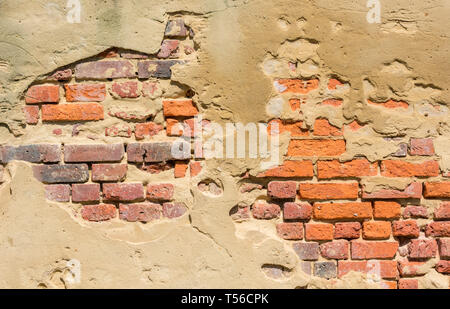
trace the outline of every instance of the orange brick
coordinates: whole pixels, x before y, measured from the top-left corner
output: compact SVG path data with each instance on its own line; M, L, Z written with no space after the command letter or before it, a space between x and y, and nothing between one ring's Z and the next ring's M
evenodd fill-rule
M351 246L352 259L356 260L373 259L393 259L396 254L399 245L398 242L380 241L374 242L376 241L352 241Z
M356 120L347 125L348 128L352 131L356 131L364 127L364 125L360 125Z
M322 102L322 105L328 105L336 107L341 106L343 102L343 100L339 99L327 99Z
M66 84L65 87L66 94L66 98L67 102L100 102L104 100L106 96L106 89L105 84Z
M183 132L183 130L182 123L175 119L169 118L167 119L166 120L166 131L168 136L182 136Z
M370 202L351 202L349 203L314 203L314 218L318 220L357 220L372 219L372 207Z
M384 289L397 289L397 282L395 281L381 281L380 284L381 288Z
M36 85L29 88L27 92L25 97L25 101L27 104L50 103L59 103L59 85Z
M318 88L319 84L319 80L317 79L310 80L290 79L279 79L275 81L275 85L279 92L282 93L293 93L306 94L313 90Z
M164 116L168 116L179 117L177 116L185 117L194 116L198 114L198 110L191 99L187 99L185 100L164 100L163 103L163 112Z
M341 129L331 125L327 119L316 119L315 123L314 124L314 132L313 134L317 136L342 136L343 134Z
M436 161L426 161L422 163L413 163L397 160L386 160L381 162L381 175L388 177L431 177L439 175L439 163Z
M284 132L290 132L292 137L293 136L308 136L309 134L308 130L302 128L303 122L299 122L291 123L284 122L279 119L274 119L268 123L268 134L273 135L277 134L281 134ZM275 130L274 124L278 124L278 130Z
M338 278L340 278L352 271L357 272L375 274L379 276L384 279L396 279L398 276L397 264L396 261L388 261L380 260L382 261L375 260L373 261L338 261Z
M293 177L314 177L313 165L311 161L285 161L282 165L268 170L257 175L257 177L276 177L280 178Z
M288 149L287 155L290 156L338 156L342 154L346 151L346 146L344 140L291 140L289 144Z
M377 219L396 219L400 218L401 214L401 206L399 203L393 202L375 201L374 204L374 218Z
M409 106L409 104L403 101L388 100L388 101L379 103L368 100L368 103L374 105L381 106L383 107L392 109L393 108L403 108L407 109Z
M429 198L450 198L450 182L425 182L424 185L424 197Z
M104 119L103 106L97 103L84 103L80 104L70 104L48 105L42 105L42 121L85 121L100 120Z
M332 224L321 224L309 223L305 225L306 232L305 239L308 240L332 240L334 232L333 229L334 228Z
M363 238L366 239L387 239L390 237L391 231L391 223L387 221L369 221L363 223Z
M135 131L135 135L136 139L144 139L146 136L151 137L158 134L164 128L160 125L152 122L147 122L149 123L142 123L136 124Z
M336 90L337 86L343 85L343 83L336 79L329 79L328 85L328 89L331 90Z
M304 199L321 200L344 199L356 199L358 196L358 183L301 183L299 188L299 192L300 198Z
M193 177L197 176L201 171L202 169L202 163L200 162L190 162L190 176Z
M401 278L399 281L399 289L418 289L418 280L416 279L407 279Z
M175 164L174 173L174 177L177 178L181 178L185 177L187 169L188 169L188 165L187 163L177 162Z
M329 161L317 161L317 171L319 179L344 178L350 177L369 176L373 176L377 175L378 169L378 163L371 163L365 159L358 159L342 163L337 160Z
M292 111L295 111L300 109L302 103L305 103L303 102L299 99L296 99L294 98L289 100L289 104L290 106Z
M415 238L419 237L419 233L420 233L419 227L416 221L414 220L406 220L402 221L395 221L393 224L393 235L397 237Z

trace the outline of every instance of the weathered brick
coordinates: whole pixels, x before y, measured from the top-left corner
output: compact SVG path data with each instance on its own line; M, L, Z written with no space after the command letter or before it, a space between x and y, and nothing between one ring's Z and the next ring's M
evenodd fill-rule
M381 162L381 175L388 177L431 177L439 175L439 163L436 161L427 161L420 163L414 163L397 160L386 160Z
M437 249L437 245L436 240L432 239L414 239L408 244L408 248L409 256L412 259L425 259L432 258L436 256Z
M440 220L446 220L450 219L450 202L445 202L441 204L439 208L435 210L434 214L434 218Z
M410 144L409 151L410 155L427 156L429 156L434 155L435 151L434 149L433 140L429 138L419 139L421 138L413 138L410 140Z
M291 93L306 94L313 90L317 89L319 85L319 80L317 79L308 80L292 79L279 79L274 82L274 84L275 88L281 93Z
M332 240L333 238L334 230L334 226L331 224L327 224L307 223L305 226L305 239L309 241L310 240L322 241L323 240Z
M202 163L200 162L190 162L189 166L190 170L190 177L194 177L201 173L202 167Z
M429 270L428 266L427 268L425 262L411 261L410 261L406 259L403 259L398 261L398 269L402 277L406 277L417 276L425 275Z
M114 83L112 84L111 89L111 94L116 97L119 98L137 98L141 95L138 91L138 82L134 81L126 81L128 82Z
M428 212L426 207L418 206L406 206L403 212L403 218L427 218L428 216Z
M126 176L128 167L127 164L92 164L92 180L95 182L114 182L123 181Z
M286 182L278 181L273 181L268 184L268 191L267 189L268 194L271 198L280 199L288 199L295 198L297 190L297 185L295 182L291 181L284 181Z
M337 267L335 263L333 262L315 262L314 265L314 276L315 276L327 279L335 278L337 274Z
M291 137L308 136L309 136L309 132L308 130L303 128L303 122L299 121L300 122L291 122L283 121L279 119L273 119L275 120L271 120L268 124L267 131L269 135L276 135L281 134L285 132L289 132L291 136Z
M184 37L188 35L188 31L183 20L181 19L174 19L176 20L171 20L167 23L165 31L165 36L170 37Z
M163 216L170 219L181 217L182 215L186 213L187 209L186 205L183 203L176 202L178 203L163 203L162 210Z
M349 255L349 242L346 240L335 240L337 241L328 242L320 245L320 251L322 256L327 259L338 259L336 260L348 259Z
M359 222L344 222L340 223L336 223L335 225L335 229L334 238L339 239L356 239L360 237L361 225Z
M47 78L50 80L63 81L67 81L71 80L72 76L72 70L70 69L67 69L63 70L59 70L54 73L50 76Z
M351 241L351 253L352 259L356 260L367 259L390 259L394 258L398 248L398 242L382 241L376 241L378 242L370 241Z
M422 195L422 183L413 182L407 186L404 190L392 189L377 189L371 192L363 191L362 198L365 199L406 199L411 198L420 199Z
M450 261L444 260L440 260L436 265L436 271L440 273L446 274L450 274Z
M117 215L117 210L115 206L111 204L100 204L98 205L84 205L81 210L82 218L89 221L106 221L115 218Z
M293 243L293 248L295 252L298 256L300 260L307 260L309 261L318 260L319 256L319 244L315 242L309 242L301 243L303 242Z
M171 58L175 58L179 55L177 53L179 48L180 42L177 40L163 40L160 50L157 55L158 58L164 58L162 59Z
M419 288L418 281L417 279L407 279L401 278L399 281L398 286L399 284L399 289L417 289Z
M123 157L124 153L124 144L94 144L92 145L64 145L64 158L65 162L104 162L121 161Z
M145 199L144 186L140 183L115 183L113 184L103 184L103 192L105 200L114 201L137 201Z
M72 201L75 202L98 202L100 199L100 185L98 184L73 184L72 187Z
M429 198L450 198L450 182L425 182L424 185L424 191L423 193L424 197Z
M82 103L80 104L69 104L47 105L42 105L42 120L52 122L75 121L89 121L104 120L104 113L103 106L97 103Z
M314 124L313 133L316 136L342 136L343 134L342 130L341 129L330 124L328 120L326 119L316 119Z
M133 129L127 124L118 124L110 127L105 128L105 136L118 137L124 137L128 138L131 137Z
M355 220L355 221L367 219L372 219L372 208L371 203L365 202L350 202L348 203L314 203L314 218L318 220Z
M65 87L66 94L66 98L67 102L101 102L105 100L106 94L106 89L105 84L66 84Z
M368 100L368 103L374 105L380 106L382 107L391 109L396 108L403 108L407 109L409 106L410 105L406 102L402 101L389 100L385 102L374 102L370 100Z
M14 160L31 162L34 163L56 163L60 161L61 155L61 146L54 144L32 144L34 145L10 146L0 146L0 163L7 163Z
M147 162L153 163L160 162L165 162L171 160L181 160L190 159L191 156L190 145L186 143L174 144L170 142L152 142L150 143L134 143L128 144L127 149L127 154L128 162L138 163ZM172 153L172 148L177 151ZM180 146L182 148L180 151Z
M271 219L276 218L280 215L281 210L280 206L276 204L272 204L261 202L257 202L253 205L252 209L252 213L254 218L259 219Z
M182 162L176 162L175 164L174 173L174 177L177 178L183 178L187 175L186 174L188 167L188 163Z
M344 199L354 199L358 198L358 183L301 183L299 187L299 192L300 198L304 199L319 200Z
M277 167L272 168L264 172L258 174L257 177L266 177L283 178L306 177L314 177L313 165L311 161L292 161L286 160L283 164Z
M420 230L418 225L416 221L412 220L407 220L403 221L394 221L392 227L393 231L393 235L397 237L415 238L419 237Z
M171 78L172 72L171 67L177 64L183 64L183 61L175 60L148 60L144 61L138 61L138 77L141 79L146 79L152 77L158 78L167 79Z
M366 239L376 240L387 239L390 237L391 231L391 223L387 221L368 221L363 223L363 238Z
M33 166L33 173L36 178L40 181L44 183L52 184L59 183L81 183L89 181L89 172L87 164L67 164L65 165L45 165Z
M345 140L291 140L289 144L288 149L287 156L314 156L338 156L345 153L346 149Z
M110 60L106 61L95 61L83 63L76 65L75 70L75 77L78 79L90 79L131 78L135 77L135 69L132 63L126 60L117 61Z
M161 97L163 93L163 91L162 87L160 83L155 81L147 81L142 83L142 94L144 97L148 97L152 99L155 99Z
M299 240L303 239L303 224L301 223L296 222L292 222L290 223L278 223L276 227L278 235L282 238L288 240Z
M25 102L28 104L51 103L58 103L60 99L59 94L59 85L36 85L30 87L27 92L25 96Z
M329 79L328 84L328 89L331 90L335 90L339 87L337 86L342 86L343 84L343 83L336 79Z
M353 177L370 176L376 176L378 172L378 163L371 163L365 159L357 159L350 161L341 163L337 160L329 161L317 161L317 171L319 179L346 178Z
M375 201L374 204L374 218L377 219L396 219L400 218L401 212L401 206L398 202L393 202Z
M339 99L327 99L322 101L322 105L327 105L335 107L338 107L342 105L343 104L343 100Z
M427 225L426 230L426 234L427 236L440 237L450 237L450 221L439 221L437 222L433 222Z
M341 278L347 274L352 271L356 272L360 272L366 274L372 274L384 279L397 279L398 275L397 265L396 261L392 261L380 260L382 261L375 260L370 261L338 261L338 278Z
M155 123L153 122L150 122L146 123L142 123L136 124L135 129L135 136L137 140L140 140L145 138L146 137L151 137L156 135L161 131L163 130L163 126Z
M166 201L171 200L173 196L174 192L174 188L173 184L148 184L147 187L147 199L151 200Z
M198 110L191 99L185 99L181 100L164 100L163 103L163 113L165 117L187 117L194 116L198 114Z
M437 240L439 248L439 254L441 259L450 259L450 238L441 238Z
M286 202L285 204L284 202L283 213L283 219L286 220L308 220L311 218L313 209L311 205L307 202L296 203L292 202Z
M54 185L47 185L43 188L45 188L45 195L47 200L49 200L59 202L69 202L70 200L71 189L70 185L58 184Z
M136 222L138 221L143 222L147 222L155 220L160 219L161 215L161 206L162 205L148 202L143 203L125 204L119 204L119 215L120 219L130 222Z
M27 124L37 124L39 120L40 116L39 112L40 112L39 106L25 106L23 109L25 116L25 120Z
M391 156L396 157L406 157L408 152L408 145L406 143L402 143L397 146L399 147L397 151L391 154Z

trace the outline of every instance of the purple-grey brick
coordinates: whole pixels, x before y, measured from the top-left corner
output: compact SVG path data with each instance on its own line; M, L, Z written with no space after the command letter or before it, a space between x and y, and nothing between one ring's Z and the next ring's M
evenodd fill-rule
M74 164L58 165L43 165L33 166L33 173L36 178L40 181L44 183L52 184L61 183L83 183L88 181L89 177L89 172L87 164Z

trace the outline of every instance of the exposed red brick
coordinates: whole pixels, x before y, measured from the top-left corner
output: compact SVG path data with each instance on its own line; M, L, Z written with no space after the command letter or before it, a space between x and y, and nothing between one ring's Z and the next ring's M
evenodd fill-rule
M291 223L281 223L276 225L277 232L280 237L287 240L299 240L303 239L303 223L293 222Z
M425 259L432 258L436 256L437 249L437 245L436 240L432 239L413 239L408 245L408 247L409 257L413 259Z
M98 184L73 184L72 187L72 201L75 202L98 202L100 199L100 185Z
M33 166L33 173L36 179L44 183L52 184L57 183L80 183L87 182L89 178L89 172L87 164L67 164L65 165L53 164L51 165L43 165Z
M374 105L380 106L391 109L396 108L403 108L407 109L409 106L410 105L406 102L402 101L389 100L385 102L374 102L370 100L368 100L368 103Z
M124 137L128 138L131 137L132 133L132 129L129 125L125 124L119 124L109 127L105 128L105 136L118 137Z
M259 219L270 219L277 218L279 215L281 211L280 206L276 204L270 204L262 202L257 202L253 205L252 209L252 213L254 218Z
M337 160L327 161L317 161L317 171L319 179L346 178L350 177L373 176L377 175L378 171L378 163L371 163L365 159L357 159L350 161L341 163Z
M319 80L317 79L308 80L292 79L279 79L275 81L275 86L279 93L291 93L306 94L313 90L317 89L319 85Z
M342 105L343 101L344 100L338 99L327 99L322 102L322 105L329 105L334 107L338 107Z
M394 221L392 226L393 230L393 235L397 237L415 238L419 237L419 235L420 231L416 221L412 220L407 220L403 221Z
M135 129L135 136L137 140L144 139L146 136L151 137L157 135L159 132L163 130L163 126L152 122L147 122L149 123L142 123L136 124Z
M161 215L161 205L153 203L145 202L147 203L122 204L119 205L119 215L120 219L130 222L136 222L138 221L143 222L147 222L155 220L160 219Z
M289 144L288 149L287 155L290 156L338 156L342 154L346 151L345 140L291 140Z
M186 173L188 168L188 164L183 162L177 162L175 163L174 176L176 178L182 178L186 176Z
M177 40L163 40L160 50L157 55L158 58L173 58L178 56L177 52L179 48L179 43L181 43Z
M124 153L124 144L93 144L91 145L64 145L64 158L65 162L102 162L121 161L123 157Z
M380 201L375 201L374 204L374 218L377 219L396 219L400 218L401 212L401 206L400 204L396 202Z
M418 206L406 206L403 212L403 218L427 218L428 216L428 212L426 207Z
M170 200L172 199L174 192L174 186L171 184L148 184L147 187L147 199L154 200L161 200L165 201Z
M382 241L352 241L351 243L352 259L356 260L367 259L390 259L394 258L398 248L398 242Z
M54 73L50 76L47 78L50 80L63 81L67 81L71 80L72 76L72 70L70 69L67 69L63 70L59 70Z
M435 210L434 214L434 218L440 220L446 220L450 219L450 202L445 202L441 204L439 208Z
M284 220L308 220L311 218L312 214L312 207L309 203L305 202L298 203L290 202L286 202L285 204L284 202L283 212L283 216Z
M336 90L338 86L344 85L343 84L343 83L336 79L332 79L334 78L330 79L329 78L328 85L328 89L331 90Z
M344 222L340 223L336 223L335 225L335 229L334 238L339 239L356 239L360 237L361 225L359 222Z
M306 260L310 261L313 260L317 260L319 257L319 244L315 242L308 242L304 243L300 242L297 242L293 244L293 248L300 260Z
M335 240L337 241L328 242L320 245L320 251L322 256L327 259L338 259L336 260L348 259L349 255L349 242L346 240Z
M36 85L30 87L27 92L25 96L25 102L28 104L51 103L58 103L60 98L59 97L59 85Z
M439 221L437 222L433 222L427 225L426 230L426 234L427 236L440 237L450 237L450 221Z
M301 183L299 187L299 192L300 198L304 199L319 200L344 199L356 199L358 196L358 183Z
M14 160L25 161L35 163L56 163L60 161L61 153L61 146L54 144L31 144L33 145L9 146L0 146L0 163L7 163Z
M397 265L396 261L374 260L375 261L338 261L338 278L340 278L352 271L356 272L360 272L366 274L371 274L376 275L384 279L397 279L398 275Z
M268 124L267 131L269 135L274 135L281 134L285 132L289 132L291 136L291 137L308 136L309 134L308 130L303 128L302 129L303 124L304 123L300 121L298 122L289 122L283 121L279 119L273 119L275 120L271 120Z
M313 130L315 136L342 136L343 134L341 129L330 124L328 120L326 119L316 119Z
M185 117L194 116L198 114L198 110L191 99L186 99L182 100L164 100L163 103L163 113L165 117Z
M292 98L293 99L289 99L289 104L290 106L292 111L295 111L300 109L302 102L300 99Z
M376 240L387 239L390 237L391 233L391 223L387 221L368 221L363 223L363 238L365 239Z
M312 177L314 174L312 161L292 161L286 160L283 164L277 167L272 168L264 172L258 174L257 177L267 177L282 178L305 177Z
M202 163L200 162L190 162L189 166L190 172L190 177L194 177L201 173L202 167Z
M153 163L166 162L172 160L183 160L191 158L191 154L190 145L186 144L174 144L171 142L150 142L148 143L132 143L128 144L127 149L127 156L128 162L139 163L147 162L148 163ZM172 153L172 149L175 145L180 152L178 153Z
M103 192L105 200L114 201L133 201L144 200L145 197L143 184L139 183L116 183L112 184L103 184Z
M410 155L427 156L429 156L434 155L435 151L434 149L433 140L430 138L426 138L422 139L418 138L413 138L410 140L410 144L409 151Z
M58 129L55 129L51 132L55 135L59 135L57 136L62 135L62 133L63 133L61 128L56 128Z
M140 94L138 91L138 82L134 81L127 81L129 82L113 83L112 85L111 92L115 97L124 98L136 98L140 96Z
M122 181L126 178L127 170L128 165L126 164L92 164L92 180L96 182L115 182Z
M429 198L450 198L450 182L425 182L424 185L424 191L423 193L424 197Z
M45 188L45 195L47 200L49 200L59 202L68 202L70 201L70 197L71 189L70 185L58 184L54 185L46 185Z
M27 124L37 124L39 120L40 117L39 112L40 111L39 106L25 106L23 109L25 116L25 120Z
M157 82L152 81L142 82L142 95L145 97L156 98L162 95L162 90L161 85Z
M407 279L401 278L399 281L399 289L417 289L419 288L418 281L417 279Z
M305 239L308 240L314 240L318 241L325 240L332 240L333 238L334 228L332 224L325 224L327 223L322 224L318 223L319 224L313 223L307 223L305 226L305 232L306 230Z
M47 105L42 105L42 121L52 121L56 122L69 121L87 121L104 120L104 113L103 106L97 103L83 103L81 104L69 104Z
M84 220L93 221L106 221L115 218L117 215L117 210L115 206L111 204L100 204L98 205L84 205L82 208L81 213L82 217Z
M355 220L355 221L367 219L372 219L372 206L370 202L350 202L348 203L314 203L314 218L318 220Z
M170 219L175 218L181 217L185 212L186 214L187 209L186 205L183 203L164 203L163 206L163 216Z
M441 259L450 259L450 238L441 238L437 240L439 248L439 254Z
M106 89L105 84L66 84L65 87L66 94L66 98L67 102L101 102L105 100L106 94Z
M372 192L366 192L364 189L362 197L364 199L396 199L411 198L420 199L422 195L422 184L420 183L414 182L409 185L403 190L391 189L378 189Z
M442 260L438 262L436 266L436 271L445 274L450 274L450 261L444 260Z
M381 162L381 175L388 177L431 177L439 175L439 163L436 161L427 161L420 163L413 163L397 160L386 160Z
M295 198L297 190L297 186L296 182L290 181L273 181L268 184L268 189L267 191L269 196L276 199L286 199Z
M83 63L76 65L75 70L75 77L78 79L98 79L121 78L131 78L135 77L135 69L132 63L126 60L117 61L109 60L107 61L96 61Z
M398 269L402 277L406 277L417 276L425 275L427 273L428 269L427 267L424 267L426 263L424 262L412 261L406 260L408 259L405 259L398 261Z

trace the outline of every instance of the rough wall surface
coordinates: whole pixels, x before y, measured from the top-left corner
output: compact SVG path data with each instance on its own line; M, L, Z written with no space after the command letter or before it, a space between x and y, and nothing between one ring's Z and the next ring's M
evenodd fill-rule
M367 1L289 0L81 1L81 23L68 23L66 1L14 1L0 1L0 256L0 288L434 288L449 288L450 268L450 198L449 55L450 4L447 0L381 1L381 23L367 23ZM261 168L262 157L209 158L193 131L196 116L201 116L200 129L205 142L217 123L267 124L270 138L279 138L279 165ZM239 138L232 134L219 146ZM77 274L71 265L79 262Z

